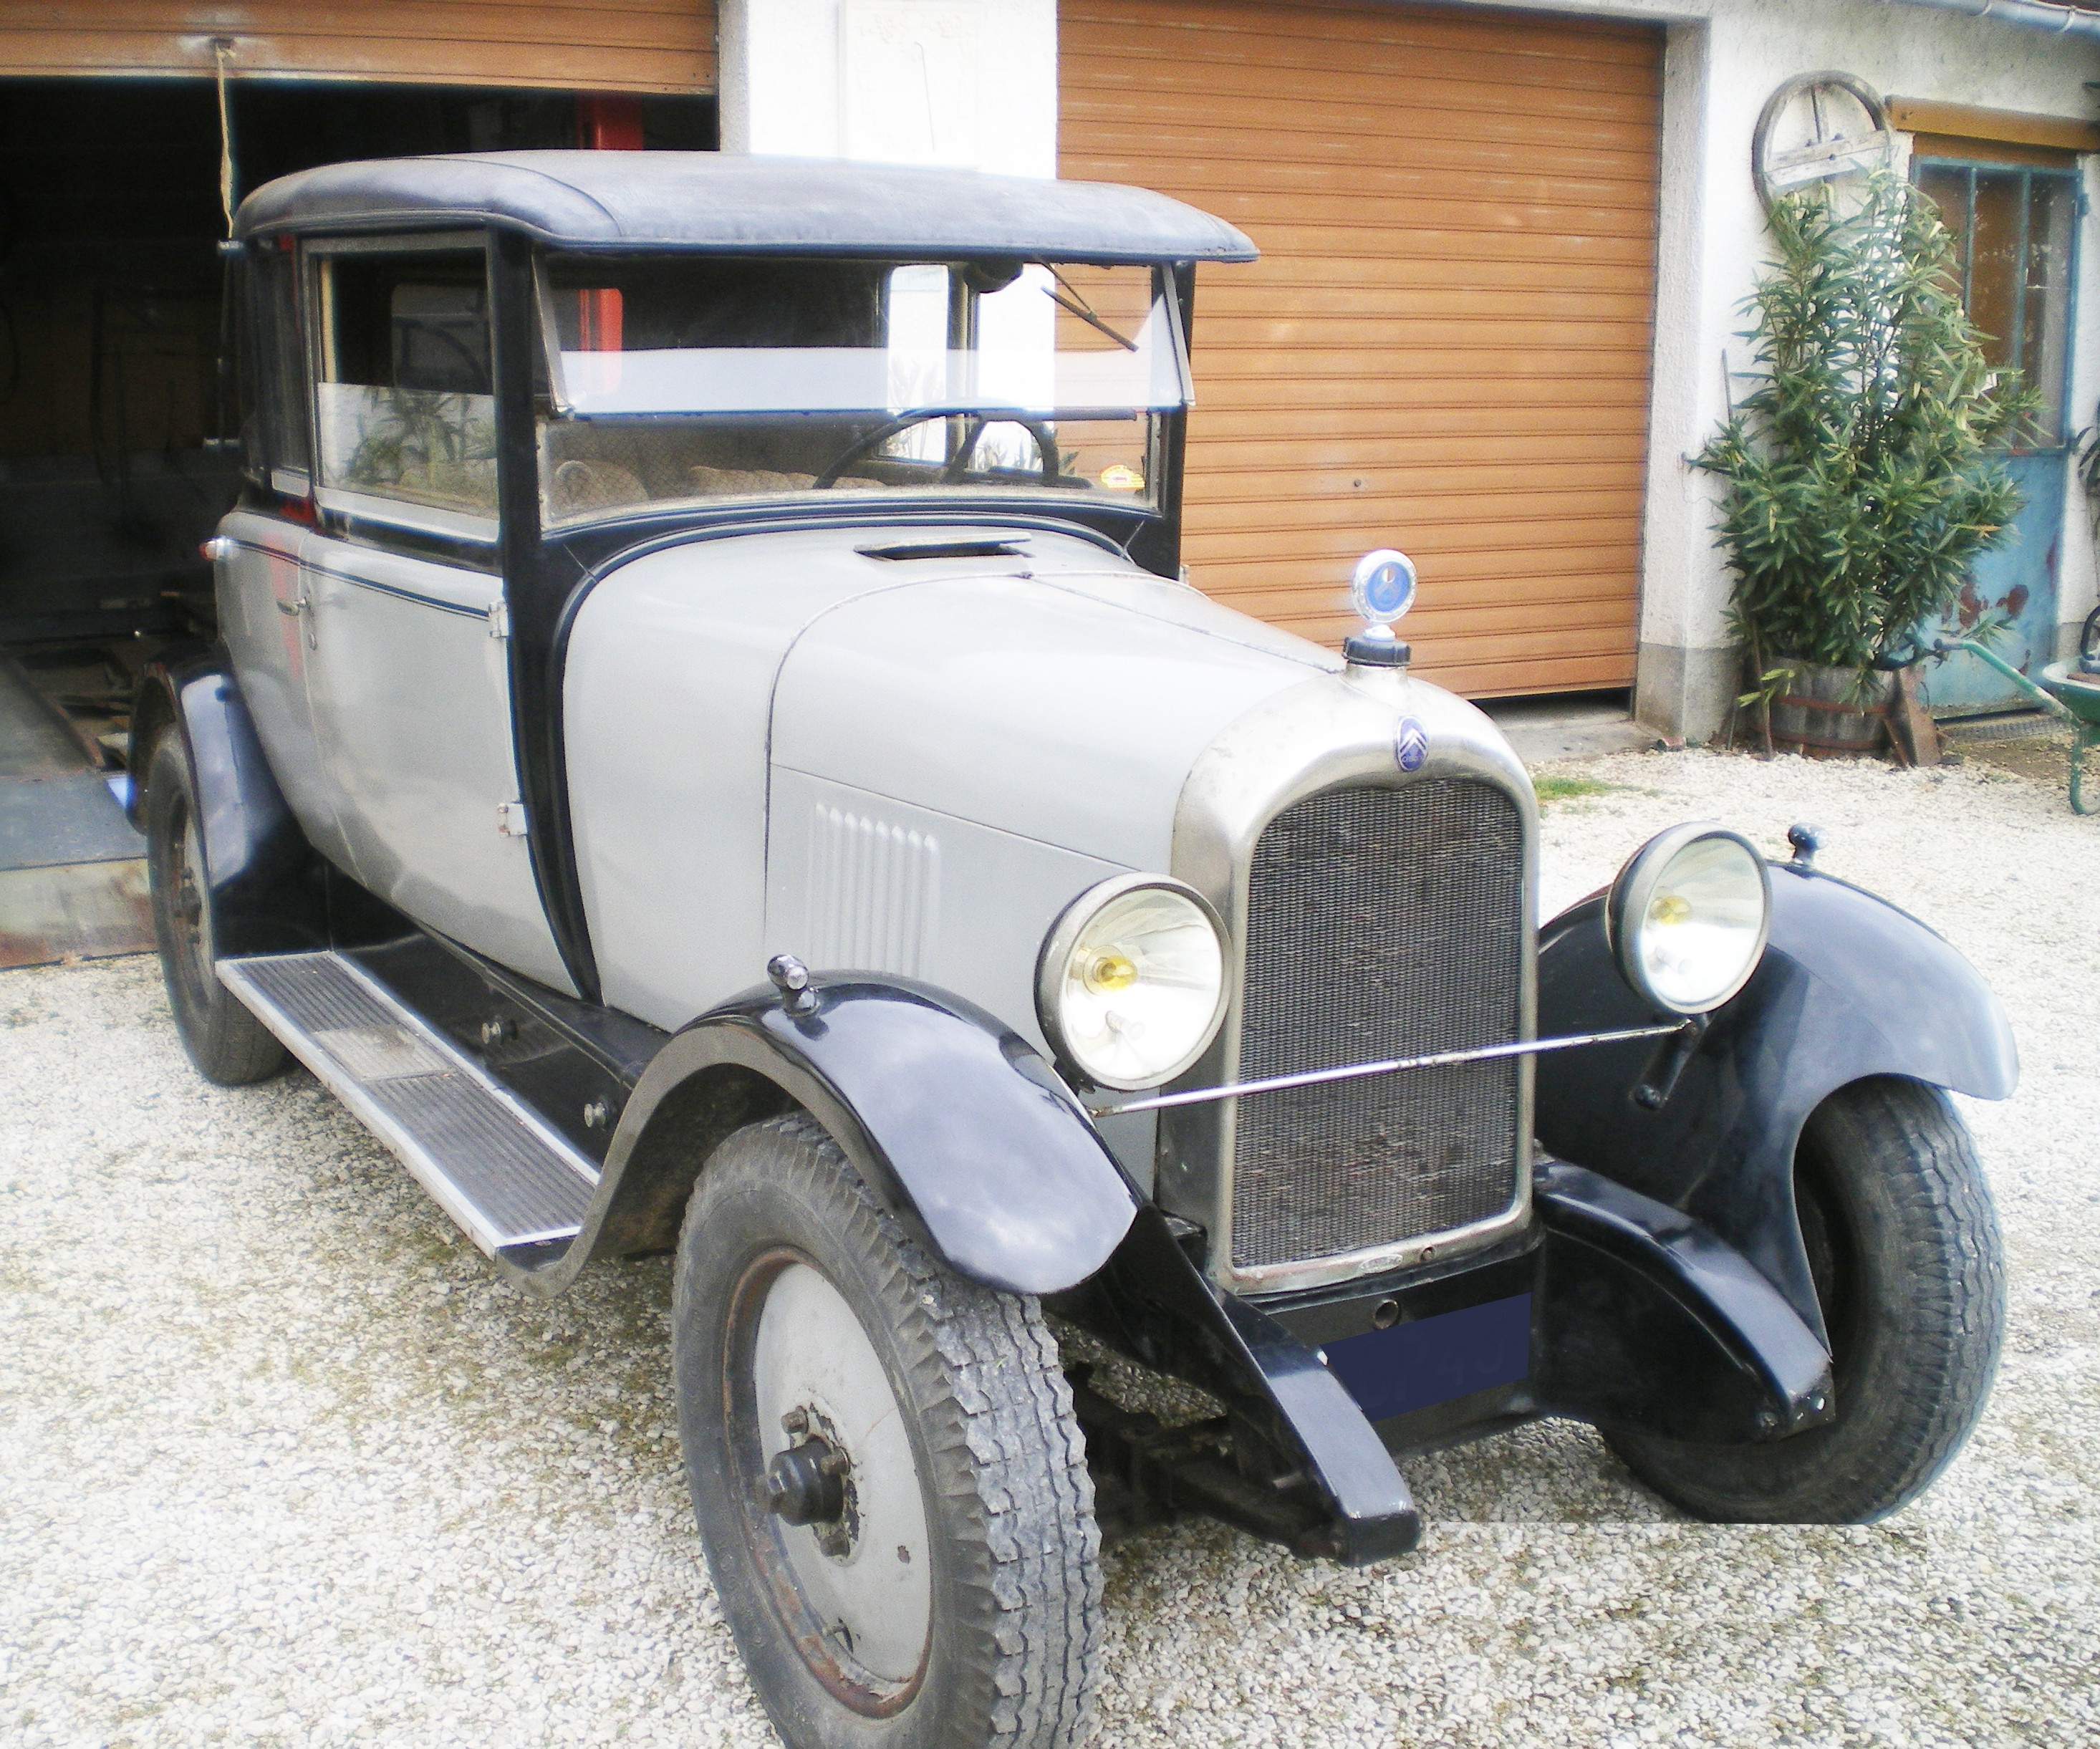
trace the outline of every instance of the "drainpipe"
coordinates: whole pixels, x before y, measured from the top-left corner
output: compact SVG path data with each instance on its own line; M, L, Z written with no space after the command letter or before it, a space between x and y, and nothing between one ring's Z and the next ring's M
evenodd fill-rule
M1926 7L1972 17L1992 19L2021 27L2100 41L2100 14L2086 12L2047 0L1895 0L1895 3Z

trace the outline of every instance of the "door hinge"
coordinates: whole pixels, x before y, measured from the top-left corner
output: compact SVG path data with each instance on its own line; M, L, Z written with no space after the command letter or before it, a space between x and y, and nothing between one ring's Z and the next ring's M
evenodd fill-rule
M528 836L528 822L526 806L521 800L499 803L497 809L497 825L500 834L520 838Z
M488 631L490 637L496 638L509 638L510 629L507 601L500 598L490 607L488 620Z

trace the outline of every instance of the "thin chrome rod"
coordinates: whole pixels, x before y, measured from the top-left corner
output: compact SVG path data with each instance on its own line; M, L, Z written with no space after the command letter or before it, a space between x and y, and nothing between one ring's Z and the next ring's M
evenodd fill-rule
M1219 1101L1223 1099L1408 1071L1560 1051L1583 1046L1667 1036L1680 1032L1688 1022L1680 1022L1635 1028L1540 1040L1524 1041L1305 1072L1153 1097L1093 1110L1096 1117L1124 1115Z

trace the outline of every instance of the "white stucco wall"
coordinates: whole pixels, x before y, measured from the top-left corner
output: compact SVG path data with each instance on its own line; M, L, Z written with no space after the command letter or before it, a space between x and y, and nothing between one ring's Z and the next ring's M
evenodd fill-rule
M1766 236L1749 171L1752 133L1762 102L1787 77L1826 68L1853 73L1886 95L2085 120L2096 113L2085 81L2100 79L2100 43L1883 0L1531 0L1530 9L1657 23L1667 27L1657 325L1637 706L1646 720L1697 740L1713 733L1737 682L1723 623L1729 578L1711 537L1717 484L1685 466L1723 417L1724 353L1742 361L1740 307L1766 258ZM1038 176L1056 174L1056 0L723 0L721 16L723 145L729 150L951 164ZM2091 423L2100 391L2100 240L2089 218L2082 226L2070 418ZM2082 493L2067 493L2058 612L2066 625L2084 616L2095 598L2093 540ZM2100 167L2087 160L2088 197L2100 196Z
M1033 176L1057 174L1057 0L724 0L719 12L722 148L733 152L943 166Z

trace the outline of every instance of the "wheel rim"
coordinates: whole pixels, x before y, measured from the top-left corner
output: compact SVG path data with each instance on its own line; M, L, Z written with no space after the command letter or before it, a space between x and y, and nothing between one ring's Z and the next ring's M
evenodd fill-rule
M209 997L214 956L208 881L201 832L186 797L177 796L170 805L165 837L156 860L165 921L170 938L165 945L193 1002Z
M774 1610L806 1665L835 1698L864 1716L885 1716L900 1710L917 1690L924 1672L932 1629L931 1538L910 1429L865 1327L837 1288L806 1257L782 1251L761 1259L746 1271L735 1293L726 1385L738 1496L745 1504L748 1536Z
M207 900L209 884L205 865L201 838L193 812L183 810L177 903L178 920L190 951L194 969L201 980L210 977L214 956L210 908Z

